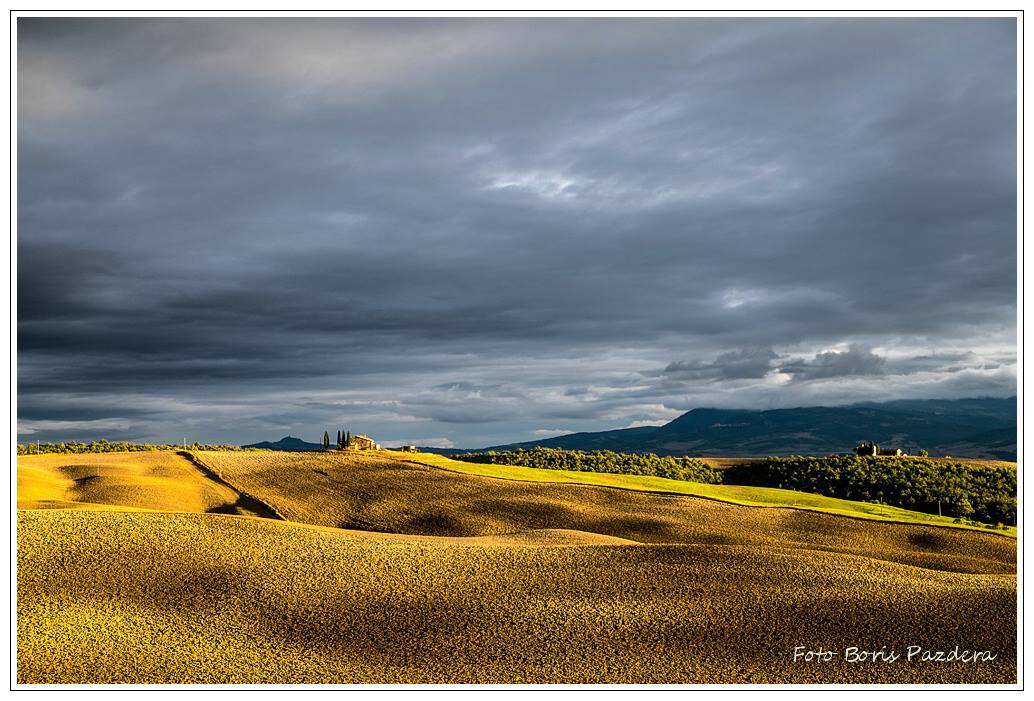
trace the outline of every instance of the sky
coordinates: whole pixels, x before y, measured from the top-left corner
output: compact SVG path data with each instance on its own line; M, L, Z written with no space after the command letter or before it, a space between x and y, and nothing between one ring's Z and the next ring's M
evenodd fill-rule
M1002 397L1016 394L1017 223L1016 24L1013 18L917 19L89 19L17 19L17 364L19 441L108 440L247 443L293 435L313 442L342 428L385 443L474 448L582 431L662 424L695 407L762 409L909 398Z

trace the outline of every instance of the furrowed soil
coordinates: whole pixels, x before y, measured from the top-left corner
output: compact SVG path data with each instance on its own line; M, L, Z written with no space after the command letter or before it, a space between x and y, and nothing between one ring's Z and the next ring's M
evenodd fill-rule
M18 683L518 683L522 682L747 683L1014 683L1016 679L1015 539L960 529L868 521L794 509L745 507L703 499L580 485L519 482L453 473L407 462L400 454L204 453L194 463L174 453L40 456L19 459L17 678ZM979 662L906 661L908 645L946 653L955 649L989 651L996 659ZM842 655L847 647L901 653L897 662L846 662ZM797 646L839 652L830 662L793 661ZM243 495L264 517L237 511Z

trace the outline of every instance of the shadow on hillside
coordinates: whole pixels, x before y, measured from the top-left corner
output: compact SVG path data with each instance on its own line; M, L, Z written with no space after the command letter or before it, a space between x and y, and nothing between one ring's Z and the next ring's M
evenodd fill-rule
M269 511L265 504L259 502L255 499L243 494L239 494L236 502L223 504L208 509L206 513L218 514L252 516L256 516L266 518L275 518L275 516L270 516Z

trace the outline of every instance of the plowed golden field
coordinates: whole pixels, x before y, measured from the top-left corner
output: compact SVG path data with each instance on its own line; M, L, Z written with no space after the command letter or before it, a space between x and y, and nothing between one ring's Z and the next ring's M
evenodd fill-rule
M190 460L174 453L44 456L19 459L17 678L18 683L278 683L565 682L706 683L831 682L1012 683L1016 681L1015 539L971 530L865 520L797 509L748 507L699 498L584 485L506 480L451 472L409 462L399 454L340 455L209 452ZM987 650L996 659L973 662L904 659L910 646L928 651ZM852 662L843 658L846 650L898 652L895 662ZM838 653L827 662L794 660L794 652L821 648Z

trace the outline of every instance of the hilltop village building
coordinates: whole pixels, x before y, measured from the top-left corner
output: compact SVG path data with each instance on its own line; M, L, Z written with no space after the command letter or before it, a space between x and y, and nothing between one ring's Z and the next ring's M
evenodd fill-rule
M376 443L372 438L362 435L354 435L345 447L346 450L377 450L381 449L380 444Z
M854 449L855 454L862 456L899 456L903 455L903 451L899 448L881 448L873 442L863 442Z

